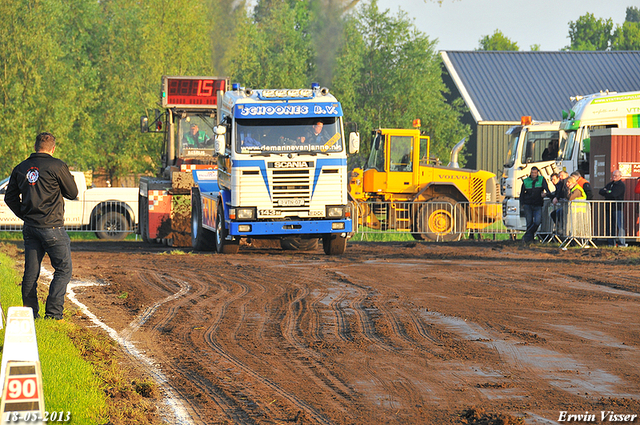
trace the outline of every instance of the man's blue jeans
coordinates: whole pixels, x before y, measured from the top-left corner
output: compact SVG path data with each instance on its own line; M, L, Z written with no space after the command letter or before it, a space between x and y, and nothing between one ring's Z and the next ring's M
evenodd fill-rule
M537 230L541 223L542 217L542 206L537 206L533 205L523 204L521 206L525 215L526 225L526 231L524 235L522 240L525 242L531 242L534 238Z
M72 275L72 266L69 236L63 227L49 228L38 228L25 225L23 229L23 237L25 249L25 267L22 284L22 295L23 305L32 308L34 317L39 317L39 309L37 293L37 283L40 273L41 262L46 252L49 256L51 264L54 269L53 279L50 284L49 291L45 306L45 318L62 319L66 290Z

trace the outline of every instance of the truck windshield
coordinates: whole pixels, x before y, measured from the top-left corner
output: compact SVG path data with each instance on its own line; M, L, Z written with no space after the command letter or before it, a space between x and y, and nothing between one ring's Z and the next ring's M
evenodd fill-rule
M507 154L507 159L504 165L505 168L509 168L514 167L517 156L517 151L520 136L521 132L520 131L516 132L511 132L511 141L510 148Z
M525 133L526 142L523 148L521 161L523 164L535 162L555 160L558 156L559 144L559 131L534 131L530 130Z
M191 115L180 119L177 128L177 137L179 148L180 157L196 156L200 157L209 155L212 156L215 154L214 149L214 136L213 128L216 126L215 119L207 115Z
M339 119L335 118L293 118L291 119L236 119L236 152L243 153L254 153L261 154L299 152L324 153L340 152L344 149Z
M560 150L558 158L562 160L572 160L573 152L575 147L577 131L571 131L566 133L567 137L562 139L560 146Z

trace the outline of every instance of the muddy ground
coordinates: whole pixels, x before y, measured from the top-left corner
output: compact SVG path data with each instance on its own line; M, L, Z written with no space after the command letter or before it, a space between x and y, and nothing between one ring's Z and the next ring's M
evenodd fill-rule
M109 285L75 290L80 300L108 325L129 338L168 377L168 385L180 396L193 424L346 424L557 423L564 415L595 414L596 423L603 422L600 411L640 415L640 249L571 249L564 251L548 246L522 247L516 242L469 241L449 244L423 243L351 243L343 257L327 257L323 253L244 248L236 255L198 253L136 243L73 243L74 279L99 281Z

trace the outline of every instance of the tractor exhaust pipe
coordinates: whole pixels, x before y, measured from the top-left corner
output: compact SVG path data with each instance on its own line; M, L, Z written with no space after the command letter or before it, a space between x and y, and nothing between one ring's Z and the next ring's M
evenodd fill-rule
M453 168L460 168L459 166L458 159L458 155L464 145L466 138L464 138L454 146L451 152L451 162L446 166Z

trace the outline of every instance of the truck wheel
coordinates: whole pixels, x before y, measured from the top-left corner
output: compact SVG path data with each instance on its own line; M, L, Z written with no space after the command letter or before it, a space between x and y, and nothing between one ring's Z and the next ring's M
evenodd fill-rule
M200 194L198 190L194 190L191 200L191 244L194 249L200 251L212 251L215 247L214 241L216 236L213 232L202 227L202 207Z
M459 240L464 232L466 232L466 217L462 208L455 200L448 197L437 197L428 201L421 209L416 226L419 232L424 238L434 241L450 241Z
M100 216L97 223L97 230L95 234L99 239L112 240L124 240L129 233L129 223L122 213L114 211L108 211Z
M283 237L280 241L280 245L282 249L287 250L307 251L318 250L318 238L314 238L308 239L297 237L290 236L288 237Z
M347 243L347 238L342 237L338 234L331 234L323 237L323 248L326 255L341 255L345 252Z
M218 253L225 254L234 254L238 252L239 248L239 241L230 241L225 239L228 233L225 227L224 212L220 206L216 219L216 235L215 233L216 250Z

